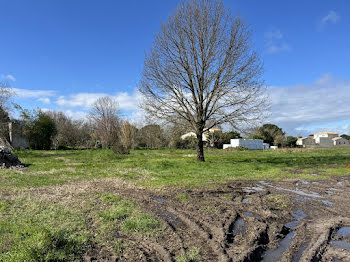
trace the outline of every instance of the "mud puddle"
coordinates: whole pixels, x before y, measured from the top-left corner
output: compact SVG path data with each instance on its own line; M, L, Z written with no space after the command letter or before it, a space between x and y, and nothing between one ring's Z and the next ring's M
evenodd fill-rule
M322 203L326 206L330 206L334 205L334 203L328 200L322 200Z
M264 181L260 181L261 184L266 186L269 187L273 188L277 190L282 191L293 193L298 195L313 198L322 198L324 197L315 192L307 193L301 190L297 189L295 190L281 187L277 186L274 186Z
M287 234L285 238L280 242L279 246L275 249L270 249L265 252L262 257L263 258L262 261L265 262L280 261L285 251L289 248L292 241L296 234L294 231L291 231L291 232Z
M334 258L344 258L344 252L350 252L350 222L350 204L348 200L350 192L350 179L345 178L340 185L338 180L320 181L315 182L291 180L274 182L266 181L232 181L225 185L220 185L220 189L197 189L191 190L190 196L185 205L176 195L189 192L183 189L171 189L159 192L145 189L134 188L127 190L107 188L114 193L136 202L146 212L151 213L165 225L164 236L147 236L128 244L133 248L126 260L120 259L116 261L175 261L191 249L199 250L195 261L231 261L235 262L252 261L290 262L305 261L335 261ZM331 196L327 195L326 191L335 193ZM326 201L334 204L325 206ZM107 261L100 257L98 261ZM297 182L299 187L295 189Z
M163 203L167 201L163 198L154 198L155 201L159 203Z
M246 230L246 224L242 217L238 216L237 216L234 222L229 226L228 233L226 237L226 240L228 244L232 244L234 240L235 236L244 234Z
M286 227L290 229L293 229L298 226L301 222L301 220L305 218L306 216L307 218L307 214L305 214L302 210L298 209L295 213L291 213L291 216L296 219L296 220L286 223L285 226Z
M350 227L342 227L337 231L337 235L341 237L350 237Z
M350 251L350 243L344 240L333 240L331 241L330 242L331 246L335 248L338 248L348 250Z
M299 249L292 262L299 262L303 254L309 245L309 243L303 243L301 247Z

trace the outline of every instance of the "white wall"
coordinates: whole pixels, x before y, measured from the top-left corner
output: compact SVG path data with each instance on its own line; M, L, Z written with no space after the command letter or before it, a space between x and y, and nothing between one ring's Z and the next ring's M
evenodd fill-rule
M330 138L330 139L340 136L337 134L326 134L328 133L322 134L316 134L318 133L314 134L314 138L316 143L320 143L320 139L323 138Z
M264 149L264 145L263 140L257 139L231 139L230 141L231 147L236 147L240 146L244 147L248 149L255 150L260 150Z

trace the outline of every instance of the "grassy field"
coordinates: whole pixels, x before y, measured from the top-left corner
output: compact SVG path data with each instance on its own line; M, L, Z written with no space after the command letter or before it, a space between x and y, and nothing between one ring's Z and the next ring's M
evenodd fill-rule
M330 175L341 175L350 173L350 169L346 169L346 164L350 164L350 148L328 149L291 149L271 151L237 151L207 150L206 155L206 163L201 163L196 161L195 151L189 150L133 150L130 155L117 156L111 150L44 151L21 151L17 153L22 161L30 166L24 171L2 170L0 180L2 188L25 187L33 187L55 185L77 180L85 180L106 177L117 177L131 181L139 185L151 187L160 186L193 187L213 186L217 183L222 183L234 179L268 180L302 178L309 179L325 179Z
M212 150L206 151L206 163L196 162L195 150L133 150L130 155L118 156L109 150L41 151L22 151L16 152L22 161L30 166L24 170L0 170L0 261L77 261L92 244L113 250L117 254L128 247L121 238L115 238L116 234L130 234L136 237L151 235L160 237L165 233L163 226L159 220L132 201L121 196L109 193L103 187L78 191L90 181L109 179L107 184L114 180L123 181L129 185L150 188L166 189L171 187L188 188L218 187L223 183L236 179L261 180L296 179L326 179L331 176L350 174L350 169L345 166L350 163L350 148L327 149L260 151L234 151ZM186 194L177 196L181 201L186 202ZM80 183L78 188L74 183Z

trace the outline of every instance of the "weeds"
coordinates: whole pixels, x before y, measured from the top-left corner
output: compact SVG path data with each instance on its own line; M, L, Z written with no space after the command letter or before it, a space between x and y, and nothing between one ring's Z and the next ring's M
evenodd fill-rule
M199 248L192 248L184 254L180 255L176 260L178 262L196 262L199 254L200 250Z
M278 194L271 194L264 197L263 200L266 204L269 204L269 206L272 206L276 209L285 209L289 207L290 205L290 199L284 195Z
M185 204L189 202L190 202L190 198L188 194L185 192L183 193L181 193L177 194L176 198L181 201L181 202Z

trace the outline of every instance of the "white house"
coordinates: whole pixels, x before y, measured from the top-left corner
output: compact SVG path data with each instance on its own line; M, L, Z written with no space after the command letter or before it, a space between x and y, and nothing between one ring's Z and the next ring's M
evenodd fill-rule
M338 133L334 132L324 131L326 132L322 132L316 133L312 136L301 138L298 139L296 143L299 146L304 147L317 146L326 147L330 147L342 145L349 145L349 141L348 140L341 137L339 137Z
M251 150L260 150L267 149L269 148L269 144L265 143L263 143L263 140L259 139L231 139L230 142L230 144L225 144L223 145L223 149L230 148L241 147L239 146L244 147Z
M314 137L316 144L321 144L323 139L324 142L325 141L332 140L334 138L339 137L338 133L326 131L325 132L321 132L317 133L314 134Z
M334 144L334 146L343 145L349 145L349 141L347 139L340 137L336 137L332 139Z
M209 132L210 133L212 133L216 131L221 131L221 129L217 128L210 128L210 129L202 134L202 140L206 142L208 139ZM191 132L187 133L181 136L182 141L183 140L189 137L194 137L196 138L197 136L195 132Z
M316 145L315 140L311 137L304 137L302 138L298 138L298 139L296 143L297 146L307 147L308 146L314 146Z

